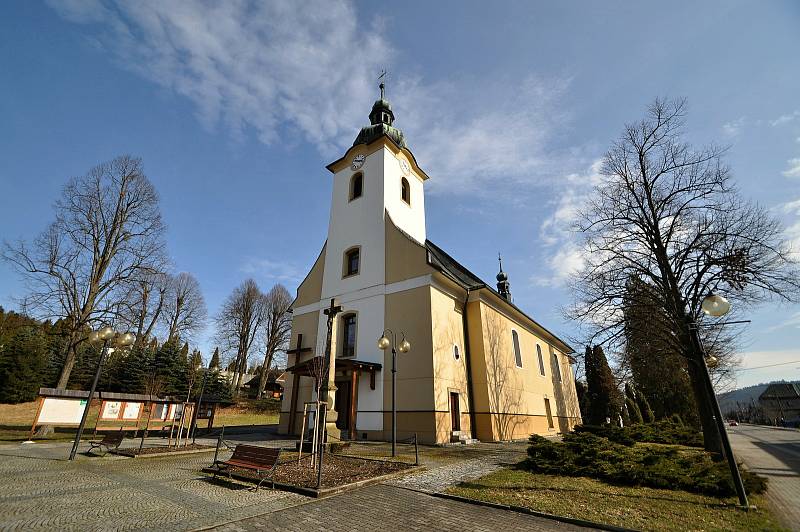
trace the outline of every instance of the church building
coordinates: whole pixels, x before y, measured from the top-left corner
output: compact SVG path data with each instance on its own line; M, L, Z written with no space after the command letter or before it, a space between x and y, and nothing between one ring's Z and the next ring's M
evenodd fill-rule
M379 349L377 340L384 335L399 346L405 339L410 345L408 352L397 352L396 397L398 440L417 434L420 442L439 444L474 439L489 441L523 439L534 433L544 435L567 431L581 421L571 364L573 348L513 304L509 280L501 265L495 290L426 238L424 183L429 179L406 144L403 133L393 125L395 117L381 85L381 96L372 107L369 124L360 131L352 147L339 159L329 164L333 185L328 236L312 268L298 288L292 307L293 321L280 423L281 434L300 434L305 403L316 399L315 379L330 341L331 365L324 369L329 385L322 398L334 407L328 413L329 434L342 439L390 440L392 425L392 348Z

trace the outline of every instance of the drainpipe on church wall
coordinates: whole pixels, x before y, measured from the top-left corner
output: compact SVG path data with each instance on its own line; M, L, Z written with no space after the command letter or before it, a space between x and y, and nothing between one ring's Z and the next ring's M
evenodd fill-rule
M466 294L462 310L462 316L464 343L464 351L467 381L467 387L471 438L476 439L477 431L475 417L474 404L473 381L471 371L471 363L469 334L467 312L467 306L471 288L467 287Z

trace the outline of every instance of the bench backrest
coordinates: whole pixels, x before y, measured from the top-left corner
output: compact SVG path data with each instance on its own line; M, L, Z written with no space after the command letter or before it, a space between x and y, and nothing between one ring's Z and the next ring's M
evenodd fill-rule
M107 434L104 436L101 443L105 444L116 445L122 442L124 435L120 430L119 432L115 432Z
M253 445L239 444L234 450L231 460L239 461L265 467L272 467L277 463L281 450L277 448L267 448Z

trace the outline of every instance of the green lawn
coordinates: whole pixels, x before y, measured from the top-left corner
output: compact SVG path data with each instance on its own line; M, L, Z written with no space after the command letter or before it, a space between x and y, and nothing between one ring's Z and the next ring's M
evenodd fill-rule
M279 415L275 410L275 404L264 401L244 401L240 404L218 410L215 420L215 427L273 424L278 423ZM28 439L32 422L36 414L37 403L35 401L19 404L0 404L0 441L22 441ZM63 427L48 435L45 439L62 440L69 440L73 438L76 431L75 427ZM98 412L96 406L89 411L84 438L89 437L93 432ZM206 422L202 419L197 426L204 427ZM144 427L144 419L140 425Z
M749 497L750 503L757 506L758 510L744 511L736 508L736 498L722 499L679 491L638 487L626 487L614 486L592 479L580 477L566 477L533 473L515 469L504 469L449 489L449 493L478 500L522 507L549 513L635 529L648 530L702 531L717 530L784 530L770 514L765 498L756 494Z

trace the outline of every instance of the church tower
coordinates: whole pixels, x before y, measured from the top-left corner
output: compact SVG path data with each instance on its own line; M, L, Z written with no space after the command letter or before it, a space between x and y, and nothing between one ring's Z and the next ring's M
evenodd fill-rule
M379 364L384 364L384 353L375 346L376 339L388 325L384 322L386 301L386 224L392 224L423 247L426 241L424 183L428 177L418 166L412 153L408 150L403 133L394 126L395 117L381 82L379 99L375 101L369 114L369 124L361 129L352 146L343 157L327 166L333 174L333 182L328 235L325 249L321 291L321 301L335 300L343 308L334 328L333 346L338 357ZM377 389L371 389L363 380L358 388L359 404L359 427L365 430L383 430L383 418L378 412L384 411L382 381L377 383ZM320 316L317 338L326 338L327 321Z

